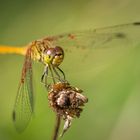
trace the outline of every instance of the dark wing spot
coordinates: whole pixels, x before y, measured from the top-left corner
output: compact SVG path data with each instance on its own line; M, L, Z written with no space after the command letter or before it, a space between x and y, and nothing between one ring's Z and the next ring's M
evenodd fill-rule
M123 33L117 33L114 35L118 38L125 38L127 36Z
M75 39L75 35L71 34L68 34L68 37L71 39Z
M17 120L16 119L16 114L14 110L12 116L13 121Z
M140 25L140 22L134 22L133 25Z
M49 41L50 41L50 42L55 40L57 38L51 37L47 37L43 39Z
M21 78L21 82L23 85L24 81L24 78Z

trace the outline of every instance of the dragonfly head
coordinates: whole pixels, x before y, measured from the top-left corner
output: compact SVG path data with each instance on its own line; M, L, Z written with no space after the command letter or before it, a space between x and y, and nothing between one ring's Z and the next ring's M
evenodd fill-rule
M43 59L45 64L51 64L55 66L59 66L63 60L64 58L64 52L62 48L58 46L57 46L53 48L48 48L44 53L44 59Z

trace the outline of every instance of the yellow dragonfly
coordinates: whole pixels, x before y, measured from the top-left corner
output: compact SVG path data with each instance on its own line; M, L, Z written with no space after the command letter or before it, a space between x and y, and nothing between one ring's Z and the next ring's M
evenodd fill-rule
M25 56L25 60L23 66L20 80L14 107L13 112L13 121L18 132L22 132L27 126L30 120L34 110L34 100L32 80L32 60L38 61L44 64L44 71L41 78L41 82L45 82L48 76L48 72L51 71L51 77L55 83L55 80L62 81L66 80L64 72L60 69L60 65L64 59L64 51L67 58L67 54L72 54L69 58L73 61L71 65L79 63L75 60L72 60L75 58L79 60L84 56L89 55L91 51L94 51L95 49L102 48L122 46L125 47L134 47L140 44L140 22L134 22L136 23L131 23L113 26L84 31L78 32L68 33L60 35L53 36L49 36L42 39L36 40L32 42L28 45L24 47L0 47L0 53L15 53L20 54ZM81 54L77 52L81 51L86 52ZM75 57L73 58L74 53L75 53ZM92 61L91 59L87 61Z

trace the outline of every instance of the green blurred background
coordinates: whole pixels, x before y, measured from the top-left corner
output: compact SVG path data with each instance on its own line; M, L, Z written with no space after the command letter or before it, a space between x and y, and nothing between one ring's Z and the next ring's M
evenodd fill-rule
M108 59L103 59L111 53L117 56L118 51L103 51L102 54L94 55L97 65L91 65L86 69L79 67L76 71L71 69L67 74L69 81L74 85L84 90L84 94L89 98L89 102L86 105L81 115L80 119L75 119L73 122L71 127L62 139L69 140L73 139L84 140L140 140L140 78L140 66L139 62L140 58L140 49L137 48L122 55L122 57L114 61L110 54ZM89 29L123 23L127 23L135 21L140 21L140 0L60 0L37 0L0 0L0 44L21 46L27 44L31 41L48 35L51 35L78 30ZM0 140L50 140L52 136L55 119L55 115L48 106L47 96L47 92L40 82L40 78L43 68L42 64L34 63L33 69L34 81L33 80L35 96L35 114L31 122L26 130L20 134L17 133L13 125L11 115L16 95L19 79L20 81L21 70L23 63L24 57L16 55L0 55ZM68 67L73 67L71 61L66 61ZM64 64L63 69L67 69ZM81 60L78 64L83 63ZM93 61L90 58L89 61Z

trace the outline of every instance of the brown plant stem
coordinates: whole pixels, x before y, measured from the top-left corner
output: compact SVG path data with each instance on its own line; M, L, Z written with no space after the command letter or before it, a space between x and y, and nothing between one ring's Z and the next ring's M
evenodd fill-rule
M52 140L57 140L60 126L61 120L60 114L59 116L57 113L56 118L56 122L53 136Z

